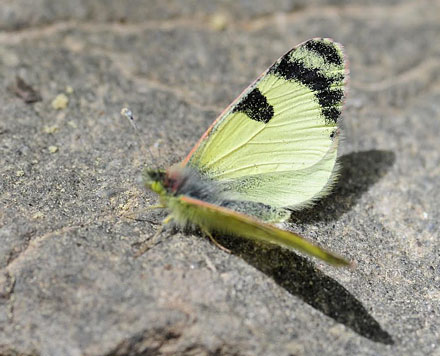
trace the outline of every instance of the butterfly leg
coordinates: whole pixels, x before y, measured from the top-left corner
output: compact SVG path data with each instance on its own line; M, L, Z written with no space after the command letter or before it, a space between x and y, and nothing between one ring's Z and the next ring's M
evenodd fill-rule
M202 227L201 228L202 232L210 239L212 243L220 249L228 253L232 253L231 250L230 250L223 246L216 240L215 239L210 232L206 229Z
M162 222L161 226L158 229L154 235L150 238L146 240L141 243L142 246L140 247L138 251L136 251L135 256L136 258L139 257L149 250L152 247L157 244L157 240L166 225L171 222L173 218L172 215L168 215Z

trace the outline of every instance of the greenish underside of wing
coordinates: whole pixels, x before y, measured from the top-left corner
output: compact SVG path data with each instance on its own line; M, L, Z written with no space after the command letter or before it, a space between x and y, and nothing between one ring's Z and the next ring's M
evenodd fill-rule
M246 200L254 202L270 201L270 205L274 207L288 207L294 209L300 209L312 204L316 200L327 194L332 187L337 175L334 168L337 155L336 146L327 152L326 156L315 164L306 168L292 171L287 170L282 172L271 172L253 175L249 175L226 181L220 182L229 194L229 199Z
M328 39L315 39L306 42L292 50L282 57L239 97L235 103L216 123L207 137L189 159L189 165L194 167L204 175L228 185L232 195L237 195L240 199L255 201L275 206L301 206L324 194L332 178L337 156L337 121L340 115L344 91L345 68L341 46Z
M296 234L259 221L240 213L228 209L203 202L199 200L186 197L175 198L170 206L175 214L178 221L188 221L193 224L198 225L202 230L223 232L251 239L279 245L291 249L297 250L321 259L331 264L338 265L349 265L349 262L333 253L317 246Z

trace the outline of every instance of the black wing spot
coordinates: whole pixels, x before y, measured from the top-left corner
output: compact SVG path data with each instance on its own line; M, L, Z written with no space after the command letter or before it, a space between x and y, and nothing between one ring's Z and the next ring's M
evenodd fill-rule
M320 55L329 63L338 65L342 65L342 58L340 54L337 50L335 44L331 42L329 43L324 42L321 40L311 40L305 43L305 48L316 53Z
M246 114L250 119L257 121L267 123L271 120L274 115L274 111L273 106L268 103L266 97L262 94L258 88L255 88L250 92L234 107L233 112L242 112Z

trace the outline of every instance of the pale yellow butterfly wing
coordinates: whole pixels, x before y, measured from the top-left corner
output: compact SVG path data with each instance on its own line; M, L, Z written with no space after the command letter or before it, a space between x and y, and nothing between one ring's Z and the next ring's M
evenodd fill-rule
M239 96L208 130L183 163L195 168L206 177L220 182L228 187L231 199L239 199L260 202L277 207L301 207L326 193L334 176L337 155L338 129L337 125L345 92L347 73L341 46L328 39L312 39L298 46L282 57Z

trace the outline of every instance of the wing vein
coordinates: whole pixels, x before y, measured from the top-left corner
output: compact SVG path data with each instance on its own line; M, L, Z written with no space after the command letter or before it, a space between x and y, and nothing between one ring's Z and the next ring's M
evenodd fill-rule
M246 170L250 168L255 167L255 165L247 165L249 166L244 166L234 169L232 169L224 171L217 175L213 175L212 177L219 178L217 177L222 177L222 176L231 174L232 173L236 173L240 171ZM280 162L272 162L260 163L259 162L258 167L273 165L290 164L292 164L292 162L290 161L282 161ZM314 150L317 152L321 154L322 154L322 151Z
M207 165L207 167L211 166L216 163L222 160L233 153L241 148L246 145L261 132L264 130L265 126L263 126L252 136L245 142L238 146L237 146L228 152L227 152L223 155L218 157L214 160L211 161L209 165Z

